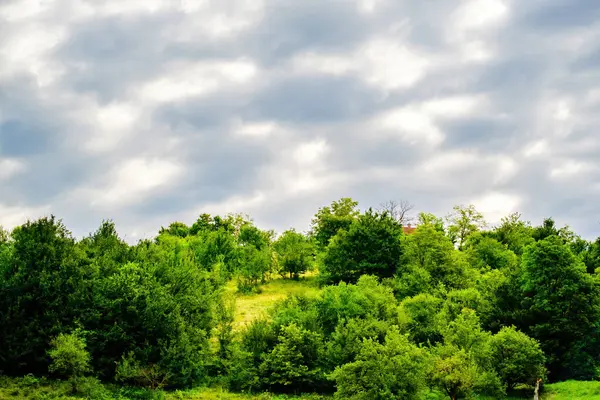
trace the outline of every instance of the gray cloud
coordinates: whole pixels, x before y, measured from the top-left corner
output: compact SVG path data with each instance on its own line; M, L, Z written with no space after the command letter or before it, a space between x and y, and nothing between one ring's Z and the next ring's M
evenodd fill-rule
M0 148L0 165L8 165L0 174L0 224L14 224L24 217L54 211L79 235L93 231L102 218L113 218L130 241L148 235L175 219L193 222L198 212L249 212L263 227L280 230L293 226L306 230L316 209L342 196L353 196L366 208L396 197L410 200L419 209L444 215L456 203L475 202L491 219L517 209L534 222L551 215L590 238L598 235L600 225L589 216L598 214L597 196L600 186L597 106L600 102L598 6L594 0L517 2L513 0L417 1L267 1L263 4L242 0L211 2L207 8L191 9L157 1L140 2L61 0L37 10L18 0L0 4Z

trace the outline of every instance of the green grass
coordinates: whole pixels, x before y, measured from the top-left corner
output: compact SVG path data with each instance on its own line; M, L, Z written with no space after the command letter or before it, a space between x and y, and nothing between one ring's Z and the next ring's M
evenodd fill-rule
M278 277L260 286L260 293L252 294L248 294L236 293L237 289L234 281L230 282L227 289L231 292L236 294L236 312L234 322L234 329L238 330L254 320L266 315L268 311L273 305L291 295L304 295L310 297L316 297L321 293L321 289L319 288L314 274L307 273L298 280L294 280L285 278Z
M596 381L567 381L545 385L542 398L544 400L560 400L564 399L575 400L600 400L600 382Z
M111 399L120 400L283 400L287 399L318 400L323 400L328 397L316 395L288 396L268 393L254 394L243 394L231 393L219 388L198 388L184 391L154 392L148 390L123 388L112 385L104 386L98 383L94 384L92 390L76 395L71 394L72 386L67 382L55 381L31 377L17 378L0 377L0 400L79 400L83 399L98 400L107 400Z
M34 377L14 378L0 377L0 400L72 400L86 398L94 400L111 398L122 400L134 399L157 400L281 400L289 399L306 400L326 400L332 397L315 395L289 396L269 393L253 394L241 394L228 392L220 388L198 388L190 390L166 392L167 393L145 391L141 389L132 389L122 388L111 385L105 387L98 383L91 383L87 390L92 396L80 394L76 396L71 395L71 385L66 382L48 380L43 378L39 379ZM600 400L600 381L567 381L545 385L540 400ZM506 397L507 400L531 399L534 391L530 388L516 395ZM444 400L448 398L439 393L431 392L427 399ZM494 400L487 397L477 397L477 400ZM103 397L98 397L92 394L103 394Z
M277 395L268 393L256 394L239 394L228 392L219 388L200 388L188 391L179 391L168 393L165 400L217 400L281 400L290 399L317 400L326 399L326 397L315 395L289 396L283 395Z
M16 378L0 377L0 400L33 399L54 399L69 400L77 398L70 396L71 387L67 382L49 381L44 379L40 379L32 377Z

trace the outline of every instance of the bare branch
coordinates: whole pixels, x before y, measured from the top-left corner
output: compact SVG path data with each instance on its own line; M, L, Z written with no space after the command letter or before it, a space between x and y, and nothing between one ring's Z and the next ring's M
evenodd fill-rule
M411 223L415 218L408 213L415 207L406 200L395 201L397 200L390 200L380 205L380 211L384 211L388 213L393 218L401 224L403 225Z

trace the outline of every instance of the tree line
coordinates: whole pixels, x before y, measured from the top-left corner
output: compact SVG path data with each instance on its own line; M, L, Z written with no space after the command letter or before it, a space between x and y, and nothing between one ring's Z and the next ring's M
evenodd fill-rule
M13 375L31 374L73 380L93 376L101 381L154 388L176 388L218 383L237 391L309 392L332 393L342 399L420 399L428 393L439 393L454 400L477 393L500 396L518 385L534 385L537 380L595 379L600 362L600 239L592 242L582 239L568 227L558 227L550 217L536 227L515 213L504 218L497 226L489 227L474 206L457 206L445 219L425 212L415 217L416 229L408 235L403 228L410 210L406 203L387 203L383 209L360 211L356 202L346 197L318 210L307 234L290 229L280 234L259 229L248 217L202 215L190 226L178 221L160 230L155 238L128 245L118 236L113 221L104 221L97 231L77 241L59 219L52 216L29 221L9 232L0 229L0 372ZM225 286L234 280L240 293L260 291L260 285L277 275L292 280L313 269L323 289L318 297L291 296L239 331L233 329L235 305Z

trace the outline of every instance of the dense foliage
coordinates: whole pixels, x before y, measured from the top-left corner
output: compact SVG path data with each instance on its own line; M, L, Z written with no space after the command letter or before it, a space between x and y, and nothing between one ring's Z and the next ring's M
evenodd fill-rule
M586 241L566 227L558 228L550 217L535 227L516 214L505 217L497 227L489 227L474 206L457 206L445 219L421 212L416 230L404 230L399 218L388 212L360 211L353 199L345 198L317 211L309 234L289 229L280 235L260 229L245 215L211 216L204 213L190 226L178 221L160 230L156 238L131 245L120 239L112 221L103 221L97 231L77 241L60 221L53 217L30 221L8 232L0 228L0 372L20 376L31 374L71 380L74 390L98 379L135 387L175 388L216 382L238 391L309 392L332 393L339 399L421 399L431 393L454 399L480 393L498 398L519 385L533 385L538 380L596 379L600 359L600 240ZM289 282L314 269L323 288L318 296L290 296L243 327L233 327L235 308L230 291L233 282L239 294L260 292L262 284L279 275Z

